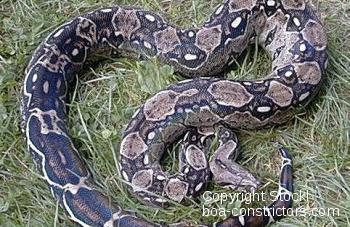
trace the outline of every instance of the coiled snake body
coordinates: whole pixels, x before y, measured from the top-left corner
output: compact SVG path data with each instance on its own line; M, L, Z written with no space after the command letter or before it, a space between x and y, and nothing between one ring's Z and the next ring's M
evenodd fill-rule
M298 108L306 105L316 94L320 86L327 63L326 47L327 43L323 27L311 3L299 0L227 0L219 6L202 27L183 30L172 25L153 12L130 7L111 7L84 14L63 25L47 37L35 52L26 70L22 94L23 129L26 134L28 149L47 182L52 193L69 215L72 220L84 226L157 226L124 210L98 191L90 173L74 146L68 134L66 122L66 106L68 89L74 78L74 73L80 70L87 58L97 53L108 55L130 56L144 59L155 56L162 63L172 65L177 72L188 77L200 77L175 84L156 94L138 109L125 130L120 150L120 171L125 181L129 182L128 189L144 203L166 207L168 199L180 202L199 193L209 178L210 171L215 182L231 188L255 190L259 183L251 174L231 160L237 154L238 141L232 129L255 128L282 123L289 119ZM220 78L202 78L217 75L246 48L253 38L257 38L261 47L268 53L272 60L272 72L263 79L254 81L237 81ZM262 226L280 218L279 213L272 212L277 208L287 208L291 206L291 199L282 199L293 191L291 158L285 149L281 147L282 164L278 197L272 204L266 207L264 215L246 215L229 217L215 226ZM164 172L158 162L166 147L186 133L180 153L180 172L173 175ZM215 153L208 162L205 154L214 132L218 135L219 144Z

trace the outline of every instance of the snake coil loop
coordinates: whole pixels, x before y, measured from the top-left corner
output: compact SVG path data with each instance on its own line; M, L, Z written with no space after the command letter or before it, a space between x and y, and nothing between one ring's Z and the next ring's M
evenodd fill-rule
M98 191L90 173L73 144L66 125L66 111L67 94L76 73L82 68L87 59L96 53L132 57L143 59L155 57L162 63L171 65L180 74L193 78L170 86L151 97L138 109L125 130L120 150L119 166L123 179L129 183L129 191L147 205L167 206L168 199L180 202L199 193L208 181L211 173L213 181L232 189L255 190L260 183L255 177L232 160L237 156L238 140L232 129L249 129L284 123L301 107L305 106L318 92L327 63L327 42L325 32L315 9L309 1L299 0L225 0L200 28L181 29L170 24L154 12L128 7L113 7L97 10L77 17L59 27L37 48L26 70L22 93L23 129L26 135L28 149L54 196L73 220L83 226L158 226L124 210ZM217 75L241 54L253 38L257 39L260 45L272 59L272 72L261 80L243 81L203 77ZM291 157L285 148L279 148L282 164L277 199L263 210L268 211L262 215L230 216L215 226L263 226L281 218L281 213L275 212L277 208L290 208L292 200L283 198L293 192ZM162 170L159 161L166 147L185 135L180 151L180 172L171 176ZM214 155L207 161L208 145L216 132L219 143Z

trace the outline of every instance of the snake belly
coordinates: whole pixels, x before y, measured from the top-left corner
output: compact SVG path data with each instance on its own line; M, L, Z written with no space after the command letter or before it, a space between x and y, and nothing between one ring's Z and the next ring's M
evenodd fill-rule
M305 106L317 93L320 87L327 64L327 42L325 33L317 12L309 1L299 0L225 0L200 28L182 29L172 25L156 13L133 7L113 7L97 10L77 17L61 26L48 36L36 50L25 72L21 108L23 115L22 128L26 136L28 149L51 191L72 220L83 226L162 226L147 221L123 209L98 190L89 170L72 142L67 129L67 111L68 93L77 72L81 69L86 61L97 54L145 59L155 57L162 63L171 65L178 74L193 78L173 85L159 92L149 99L138 109L125 130L120 150L120 170L125 181L129 182L131 193L147 204L162 206L168 199L180 201L199 192L208 179L208 172L212 171L215 180L221 183L229 182L235 186L256 186L253 178L229 160L238 147L238 142L233 132L225 129L249 129L284 123L301 107ZM260 80L242 81L205 77L218 75L242 53L253 38L258 39L260 45L272 59L272 69L270 74ZM275 201L266 207L267 214L232 216L214 225L219 226L265 226L281 216L272 212L274 208L289 208L292 201L282 199L282 195L290 194L293 190L291 158L286 149L280 148L282 163L279 185L279 193ZM159 160L167 146L192 129L196 130L187 141L188 145L182 153L181 174L169 175L162 170ZM225 127L220 129L219 148L209 164L201 151L204 145L196 141L205 140L208 130L220 126Z

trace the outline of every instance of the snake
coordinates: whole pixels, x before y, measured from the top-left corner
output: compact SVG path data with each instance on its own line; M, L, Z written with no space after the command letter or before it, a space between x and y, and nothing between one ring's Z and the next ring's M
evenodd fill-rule
M83 226L196 226L190 223L153 223L120 206L118 201L112 202L109 196L102 193L85 162L76 149L68 131L68 110L67 105L76 76L85 66L97 56L115 57L142 60L154 58L160 63L172 66L175 72L187 78L156 93L137 109L124 131L118 156L118 171L129 192L142 203L166 209L172 201L180 203L197 196L211 180L232 190L255 191L261 183L254 175L235 162L239 147L237 131L283 124L294 116L296 112L307 105L319 92L328 63L326 34L318 10L310 1L298 0L227 0L220 4L201 26L184 29L170 23L157 13L137 7L117 6L103 8L78 16L54 30L36 49L26 69L21 94L22 130L25 136L28 149L38 170L47 183L51 193L68 215L71 220ZM282 146L278 149L282 160L280 173L278 194L272 203L263 207L263 213L232 215L221 221L211 224L215 226L265 226L284 217L283 209L292 208L293 179L292 172L292 158L287 149ZM237 80L225 78L225 70L235 64L240 56L254 41L265 51L271 60L271 72L260 79L250 80ZM180 140L178 172L171 174L163 170L161 159L165 150ZM208 158L211 149L213 154Z

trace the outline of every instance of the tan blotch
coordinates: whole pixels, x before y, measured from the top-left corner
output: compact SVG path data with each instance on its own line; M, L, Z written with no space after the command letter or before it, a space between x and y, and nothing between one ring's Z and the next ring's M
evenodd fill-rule
M123 35L123 37L129 40L131 36L134 32L135 31L140 28L141 25L139 20L134 10L127 10L121 9L121 10L114 14L113 18L112 20L115 31L119 34Z
M272 81L271 80L269 89L266 95L268 98L272 99L274 103L282 107L285 107L291 104L292 102L293 97L293 93L291 89L287 86L283 84L276 81Z
M218 104L232 106L239 108L249 103L253 97L253 95L248 92L242 85L236 82L224 81L219 81L214 83L208 88L208 92L213 95L213 96L217 101Z
M296 71L300 82L302 83L306 83L314 85L316 85L320 82L322 74L320 69L317 63L315 62L306 62L302 64L296 64L295 67L295 71Z
M204 153L197 147L193 145L190 145L186 150L186 159L190 166L196 170L201 170L207 168L207 161Z
M226 116L224 119L224 123L225 121L230 127L237 128L249 129L259 127L265 125L265 122L258 119L251 115L251 113L247 111L248 112L235 112Z
M144 106L144 113L147 120L154 121L158 121L166 119L166 117L175 113L175 109L176 103L178 99L178 93L169 90L165 90L158 93L154 96L148 100L146 102Z
M305 0L281 0L282 6L283 4L284 9L289 10L304 10L305 8Z
M326 47L327 43L327 38L325 33L321 24L311 21L306 24L305 28L302 32L304 39L306 40L312 45L316 47L316 49L323 49Z
M207 106L203 106L205 107L201 107L199 112L189 112L185 120L185 124L187 125L199 127L200 126L211 126L220 121L221 120L219 116L212 112L210 108Z
M256 5L256 1L254 0L236 0L234 1L230 1L229 8L230 6L229 10L230 12L234 12L246 9L249 10L250 10Z
M139 171L136 173L134 175L131 182L133 186L134 191L138 191L141 190L146 189L152 185L153 179L153 170L151 169L146 169L148 170L143 170Z
M179 202L180 202L183 200L187 193L188 188L188 184L187 183L175 178L171 179L170 179L165 188L165 191L168 197L174 201Z
M207 51L205 52L210 52L216 48L221 42L221 36L222 32L221 30L221 26L214 26L216 27L204 28L200 29L197 33L196 41L196 45L201 49Z
M180 43L179 37L178 37L176 29L170 26L165 29L155 33L154 35L155 39L155 43L157 44L157 48L161 50L163 52L168 52L173 49L176 45Z
M122 140L121 145L121 149L120 151L121 155L133 160L135 159L147 150L147 146L141 138L138 133L134 132L136 133L131 133L129 134Z

